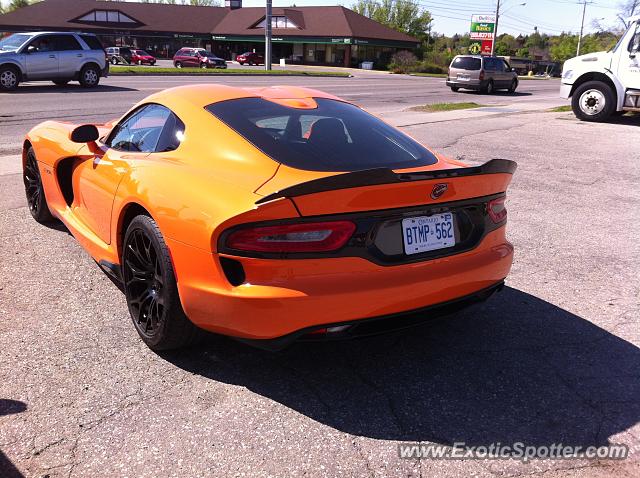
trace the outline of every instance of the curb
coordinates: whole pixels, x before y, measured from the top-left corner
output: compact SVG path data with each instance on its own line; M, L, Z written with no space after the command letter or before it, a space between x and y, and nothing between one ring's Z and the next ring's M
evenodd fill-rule
M109 72L109 77L114 76L186 76L209 77L242 76L265 77L312 77L335 78L354 78L353 74L343 75L327 74L315 73L311 74L302 72L296 72L283 74L275 73L253 73L249 72L245 73L197 73L193 72L179 73L181 72L172 73L164 72L166 73L154 72L145 73L131 72Z

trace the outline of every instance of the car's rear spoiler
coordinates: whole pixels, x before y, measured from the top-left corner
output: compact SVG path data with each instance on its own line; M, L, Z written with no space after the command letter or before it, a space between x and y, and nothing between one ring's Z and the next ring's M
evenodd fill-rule
M291 197L340 189L344 189L374 185L387 184L414 181L450 178L499 173L513 174L517 166L516 162L504 159L493 159L479 166L404 173L397 173L388 168L379 168L357 171L325 177L294 185L266 196L258 200L255 204L260 204L280 198Z

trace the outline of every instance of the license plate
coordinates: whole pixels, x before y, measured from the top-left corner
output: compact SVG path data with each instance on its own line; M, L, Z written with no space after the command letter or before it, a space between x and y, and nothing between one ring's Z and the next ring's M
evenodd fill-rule
M402 220L402 230L405 253L408 255L455 246L454 218L452 213L445 213L426 216L407 218Z
M470 76L466 74L458 74L457 77L458 80L462 80L467 81L470 79Z

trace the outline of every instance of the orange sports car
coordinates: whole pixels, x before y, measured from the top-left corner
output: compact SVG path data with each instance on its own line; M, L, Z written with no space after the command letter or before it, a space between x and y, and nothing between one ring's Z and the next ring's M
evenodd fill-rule
M25 138L23 154L24 181L30 212L39 223L59 219L106 272L121 283L135 328L146 344L154 350L177 348L192 342L201 328L275 350L297 339L337 338L371 334L446 314L489 296L501 288L512 264L513 246L505 239L505 194L516 166L511 160L494 159L474 168L440 156L357 106L320 91L296 87L246 89L217 85L195 85L170 89L149 96L115 122L103 125L76 125L48 120L32 129Z

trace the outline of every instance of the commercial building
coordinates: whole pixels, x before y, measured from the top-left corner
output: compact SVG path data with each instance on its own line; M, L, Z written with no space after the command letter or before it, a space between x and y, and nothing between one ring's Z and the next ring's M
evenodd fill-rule
M242 8L242 0L226 0L226 7L213 7L92 0L45 0L0 16L0 31L11 32L41 30L93 32L98 35L105 46L131 46L144 49L160 58L170 58L181 47L203 47L228 60L234 60L236 55L248 51L264 52L265 9L256 7ZM374 61L400 50L410 50L419 46L417 39L389 28L341 6L294 7L272 8L273 59L283 58L293 63L354 66L363 61Z

